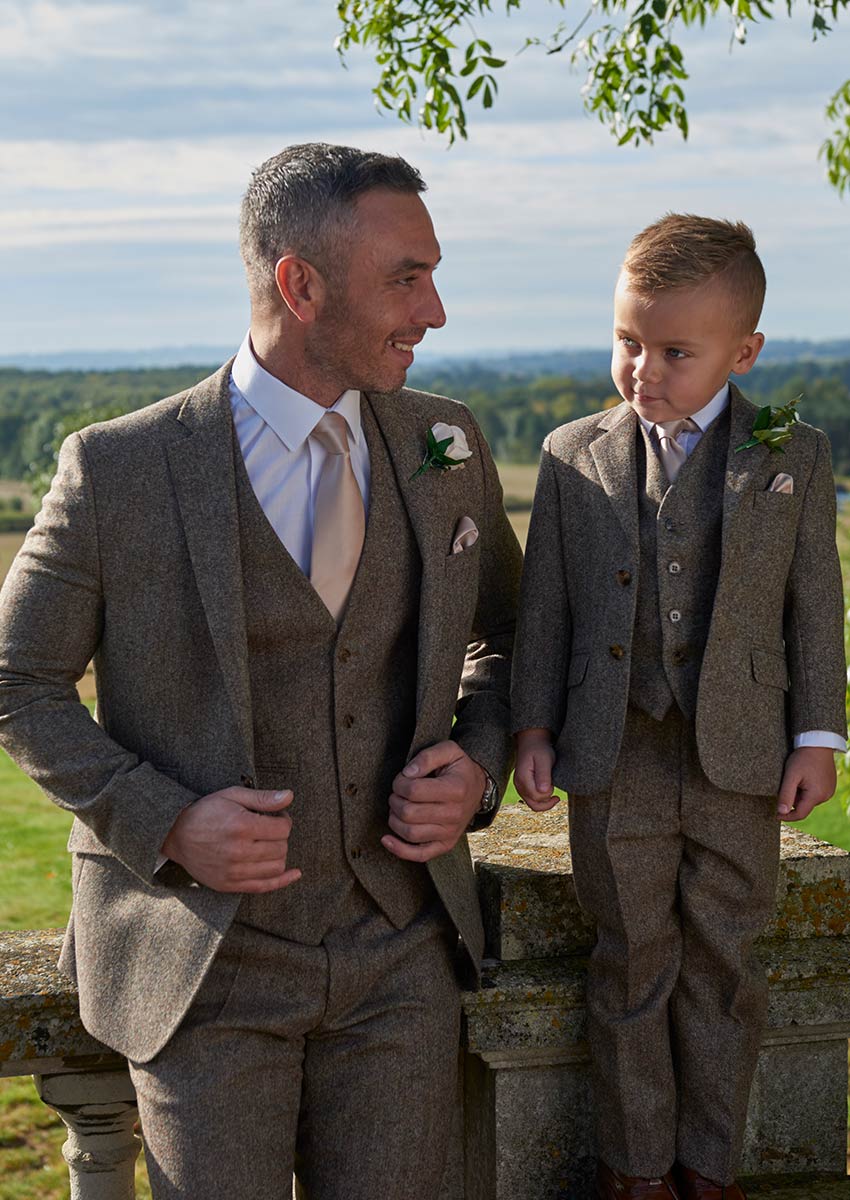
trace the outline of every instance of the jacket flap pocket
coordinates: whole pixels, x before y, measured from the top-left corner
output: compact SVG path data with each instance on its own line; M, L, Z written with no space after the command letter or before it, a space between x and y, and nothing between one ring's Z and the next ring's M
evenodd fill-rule
M110 852L87 825L79 819L75 819L71 829L66 849L71 852L110 856Z
M567 679L567 687L572 688L577 686L582 683L586 675L589 661L589 653L575 653L571 656Z
M761 648L753 647L751 653L753 678L760 684L785 690L789 688L788 670L784 654Z

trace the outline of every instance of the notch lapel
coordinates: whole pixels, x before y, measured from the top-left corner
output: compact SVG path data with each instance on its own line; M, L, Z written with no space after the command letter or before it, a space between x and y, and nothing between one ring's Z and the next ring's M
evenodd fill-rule
M636 440L638 419L633 409L624 401L603 418L598 427L603 433L590 444L590 451L605 491L629 542L636 562L639 556L639 527L637 495Z
M252 722L238 522L233 454L234 439L229 397L230 362L220 372L191 390L178 415L185 436L168 446L169 463L194 574L214 646L233 711L235 723L246 748L248 760L252 757Z
M722 562L727 562L734 548L734 537L737 526L736 515L741 509L744 497L751 494L759 485L763 485L770 470L771 451L761 446L736 453L736 447L749 439L758 408L744 397L736 386L730 382L730 432L727 454L723 504L722 535Z
M416 698L417 724L413 745L418 745L424 735L419 722L425 710L430 711L429 700L433 691L444 683L446 673L441 667L441 660L456 658L452 641L457 637L456 623L445 620L443 609L446 592L444 563L449 552L454 512L459 495L467 494L467 485L462 481L463 471L430 470L412 479L424 456L426 431L432 422L418 404L413 404L403 391L389 394L370 393L367 398L387 448L401 497L407 512L422 561L422 576L419 608Z

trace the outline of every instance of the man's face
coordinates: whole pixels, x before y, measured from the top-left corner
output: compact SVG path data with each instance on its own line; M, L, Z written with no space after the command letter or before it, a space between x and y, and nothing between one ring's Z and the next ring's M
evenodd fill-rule
M656 422L688 417L702 409L722 387L731 372L745 373L753 364L763 341L760 334L742 335L730 317L728 295L722 285L710 281L700 287L661 292L647 298L632 291L627 270L622 271L615 291L612 378L621 396L645 419Z
M421 341L428 329L444 326L446 316L432 278L441 255L428 212L418 195L376 189L361 195L355 203L356 223L348 253L347 271L341 290L330 293L310 333L306 349L310 362L342 391L349 388L387 392L401 387L414 360L413 347Z

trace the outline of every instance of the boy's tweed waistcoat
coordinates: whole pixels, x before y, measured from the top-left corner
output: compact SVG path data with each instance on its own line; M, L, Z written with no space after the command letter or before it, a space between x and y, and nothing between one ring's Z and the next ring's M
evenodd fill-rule
M304 872L297 884L277 892L243 897L237 914L238 921L302 944L319 945L356 878L396 928L405 927L435 894L425 867L399 860L383 849L379 839L387 830L388 803L393 778L403 766L415 724L418 604L421 561L386 449L368 404L363 405L363 420L371 461L370 511L362 557L340 629L265 518L251 487L241 455L236 447L236 477L255 750L257 788L292 788L292 827L287 864ZM363 717L379 737L362 738ZM387 687L374 688L375 677L391 681ZM393 554L380 554L381 547L393 546ZM278 600L284 593L290 600L284 607Z
M668 486L658 455L642 424L638 423L636 457L638 491L640 559L629 690L630 702L656 720L662 720L674 701L689 719L695 716L701 664L706 644L721 561L722 511L726 445L730 436L728 410L711 425L691 453L672 487Z

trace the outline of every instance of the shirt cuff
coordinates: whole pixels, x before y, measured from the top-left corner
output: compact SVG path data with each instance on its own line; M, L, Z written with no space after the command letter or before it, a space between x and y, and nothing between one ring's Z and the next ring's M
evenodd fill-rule
M169 860L164 854L160 854L157 859L154 871L155 876L161 869Z
M847 742L845 738L827 731L809 731L795 736L793 742L794 749L805 747L822 747L829 748L837 752L845 753L847 749Z

